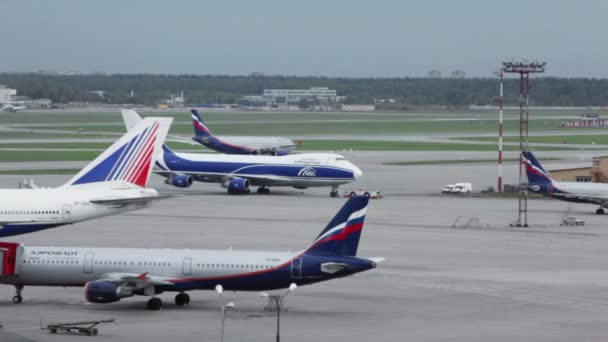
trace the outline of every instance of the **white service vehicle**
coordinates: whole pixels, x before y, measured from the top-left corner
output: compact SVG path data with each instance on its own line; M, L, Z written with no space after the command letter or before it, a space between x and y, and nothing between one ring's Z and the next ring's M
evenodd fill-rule
M455 184L451 184L447 185L442 189L442 193L461 194L470 194L472 191L472 183L457 183Z

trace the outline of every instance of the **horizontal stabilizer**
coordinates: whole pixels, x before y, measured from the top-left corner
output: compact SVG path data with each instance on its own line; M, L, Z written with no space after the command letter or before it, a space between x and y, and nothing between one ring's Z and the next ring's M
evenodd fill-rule
M339 272L345 269L349 268L349 265L342 263L329 262L321 264L321 271L325 273L332 274Z
M370 260L376 263L380 263L386 260L386 258L382 257L372 257L367 259Z

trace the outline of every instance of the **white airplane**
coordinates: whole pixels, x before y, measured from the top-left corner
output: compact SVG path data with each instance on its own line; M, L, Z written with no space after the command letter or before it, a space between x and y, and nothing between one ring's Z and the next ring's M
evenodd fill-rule
M167 291L178 292L174 302L180 306L190 303L190 299L186 291L197 290L213 290L220 285L223 289L233 291L255 291L272 290L315 283L347 276L374 268L384 258L361 258L356 255L368 203L368 197L352 197L318 236L309 247L297 253L234 251L110 248L60 247L25 246L17 243L0 242L0 283L13 284L18 292L13 298L13 303L21 303L23 286L84 286L86 300L93 303L110 303L136 295L152 296L147 303L148 310L159 310L162 306L162 301L154 295Z
M294 141L290 139L282 137L216 137L204 123L200 115L197 110L192 109L191 114L195 135L192 139L204 146L217 152L229 154L242 154L249 155L253 154L262 155L273 155L278 156L287 155L295 149L296 145Z
M9 112L15 112L26 109L27 108L25 105L21 104L13 103L9 103L11 104L7 104L3 105L2 110L2 111Z
M65 184L56 188L0 189L0 237L23 234L109 215L145 208L160 199L157 191L146 187L157 156L160 152L172 120L171 118L146 118L116 142Z
M329 153L311 153L291 154L283 156L213 154L193 153L175 153L165 145L163 149L163 154L158 157L154 172L166 177L166 183L178 187L190 187L194 181L217 183L227 189L229 194L244 194L250 192L249 186L258 186L257 193L270 193L269 187L281 186L302 189L310 187L331 187L330 197L338 197L338 186L353 182L363 174L361 170L342 155ZM134 111L122 111L123 119L128 130L141 119Z
M528 182L527 188L531 191L549 197L569 202L595 204L600 206L595 213L599 215L605 214L604 208L608 208L608 184L604 183L570 182L558 182L551 178L547 172L533 154L532 152L522 152L522 159L526 166Z

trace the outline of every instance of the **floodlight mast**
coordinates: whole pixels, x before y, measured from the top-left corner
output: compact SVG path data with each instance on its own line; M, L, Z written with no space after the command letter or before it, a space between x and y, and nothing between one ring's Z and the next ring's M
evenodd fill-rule
M530 88L529 75L532 73L544 73L546 64L545 62L530 62L520 61L518 62L504 62L500 73L515 73L520 75L520 95L519 99L520 105L520 137L519 141L520 145L519 172L518 199L518 218L516 224L517 227L528 227L527 216L527 206L528 188L526 171L526 167L525 163L521 157L521 153L528 152L529 112L529 92Z

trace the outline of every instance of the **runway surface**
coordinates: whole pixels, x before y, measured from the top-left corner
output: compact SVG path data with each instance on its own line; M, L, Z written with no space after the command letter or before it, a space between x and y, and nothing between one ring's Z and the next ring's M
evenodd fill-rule
M383 162L427 159L492 158L494 153L470 152L346 152L347 156L363 169L365 175L355 183L342 189L362 187L379 189L387 195L383 200L371 200L359 250L361 256L382 256L388 258L378 268L349 278L298 288L287 299L287 311L281 315L281 336L286 341L467 341L602 341L608 338L608 233L605 227L608 216L595 216L595 206L570 204L552 200L529 200L529 229L507 227L516 217L517 199L441 196L438 191L444 184L472 180L476 189L496 182L496 166L490 163L465 165L387 166ZM148 209L3 240L36 245L147 247L295 251L307 246L343 204L345 199L328 198L328 189L300 190L273 188L270 195L229 196L216 184L195 184L191 189L181 190L164 185L160 177L154 176L152 186L164 193L181 195ZM13 288L2 284L0 291L0 341L65 341L72 338L40 331L40 319L44 322L115 318L118 323L102 326L95 341L195 341L219 339L219 298L214 292L193 291L191 306L178 307L173 304L173 293L161 294L166 307L158 313L145 310L146 297L132 297L113 304L86 304L82 288L25 287L23 304L12 304ZM226 318L225 341L273 341L276 322L272 313L263 310L266 302L255 293L224 293L222 300L235 302L236 307ZM541 157L559 156L564 159L544 163L549 168L590 164L591 152L542 153ZM561 220L568 213L586 219L585 227L567 228L558 226ZM69 179L69 175L33 177L39 185L58 185ZM21 176L0 176L0 187L15 187ZM505 166L506 182L517 182L516 163ZM460 216L459 222L476 219L472 228L451 228ZM79 163L69 163L66 168L77 167Z

